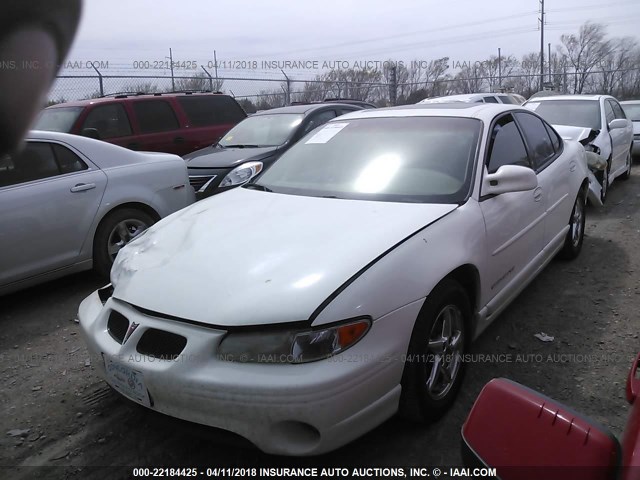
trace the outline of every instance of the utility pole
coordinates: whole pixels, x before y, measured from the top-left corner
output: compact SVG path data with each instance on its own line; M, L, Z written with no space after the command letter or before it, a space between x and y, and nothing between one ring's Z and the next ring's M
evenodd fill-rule
M173 70L173 67L172 50L170 47L170 53L169 57L171 73L172 87L172 91L175 91L174 68Z
M545 17L545 13L544 0L539 0L541 8L539 22L540 20L540 29L541 33L540 46L540 90L543 90L544 80L544 35Z
M220 90L220 87L218 79L218 74L217 61L216 50L213 51L214 59L214 69L216 81L216 90Z
M548 63L549 79L549 83L553 83L552 75L551 56L551 44L549 41L548 46Z
M501 92L502 90L502 84L501 65L501 48L498 48L498 87Z

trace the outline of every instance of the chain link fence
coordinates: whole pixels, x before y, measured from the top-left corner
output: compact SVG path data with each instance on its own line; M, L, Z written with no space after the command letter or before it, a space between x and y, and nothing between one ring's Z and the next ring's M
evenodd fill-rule
M454 76L433 80L408 83L396 83L393 79L377 82L366 82L343 80L293 79L285 76L281 79L273 78L248 78L234 77L216 78L200 74L193 76L170 76L76 75L62 75L58 76L49 94L49 104L126 93L153 93L179 91L219 91L234 96L248 112L284 106L296 102L321 101L326 98L351 98L370 102L380 106L415 103L428 97L465 93L495 92L499 91L517 93L528 97L540 89L540 74L493 76L473 76L460 72ZM640 96L640 69L596 71L584 73L564 72L547 75L543 78L545 87L563 93L576 93L577 85L583 85L582 93L602 93L616 95L622 99Z

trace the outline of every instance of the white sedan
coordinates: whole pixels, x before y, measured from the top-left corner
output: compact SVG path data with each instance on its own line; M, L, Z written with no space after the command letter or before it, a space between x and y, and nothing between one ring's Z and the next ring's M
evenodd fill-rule
M172 416L237 432L266 452L289 455L312 455L335 449L375 427L397 412L421 422L437 418L450 406L460 385L464 354L471 340L477 337L558 252L571 259L582 249L588 182L583 149L577 142L565 141L537 115L516 106L457 103L365 110L340 117L302 139L255 182L206 200L156 224L120 252L111 273L112 284L91 294L79 307L80 324L90 350L99 360L97 367L111 387L140 404Z
M64 275L92 268L107 276L119 249L156 221L194 202L194 192L190 186L184 161L176 155L137 152L86 137L51 132L33 131L27 136L25 148L18 155L0 157L0 294L4 294Z
M588 153L588 164L594 173L590 178L590 200L599 206L605 202L609 187L618 176L625 181L631 176L632 158L633 126L615 97L604 95L560 95L532 99L525 103L524 107L536 112L553 125L563 138L579 141Z

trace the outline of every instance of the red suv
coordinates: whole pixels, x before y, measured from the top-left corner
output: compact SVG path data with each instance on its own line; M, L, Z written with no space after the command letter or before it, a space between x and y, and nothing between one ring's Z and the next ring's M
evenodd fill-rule
M232 97L223 94L205 93L159 93L157 94L127 94L58 104L44 109L34 127L35 129L70 133L93 137L134 150L155 151L173 153L181 156L215 143L231 128L246 117L246 113Z

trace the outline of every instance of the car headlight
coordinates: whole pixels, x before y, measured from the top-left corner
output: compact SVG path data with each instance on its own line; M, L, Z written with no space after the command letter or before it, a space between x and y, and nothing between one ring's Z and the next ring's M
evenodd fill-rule
M369 319L358 319L339 324L304 330L287 330L251 332L230 332L224 338L219 346L218 358L222 360L245 363L287 363L291 364L318 361L340 353L358 342L369 330L371 323Z
M227 174L219 185L219 188L241 185L247 182L261 172L263 168L263 162L247 162L237 167Z
M591 144L588 144L584 146L585 151L595 153L599 155L601 151L599 147L595 145Z

